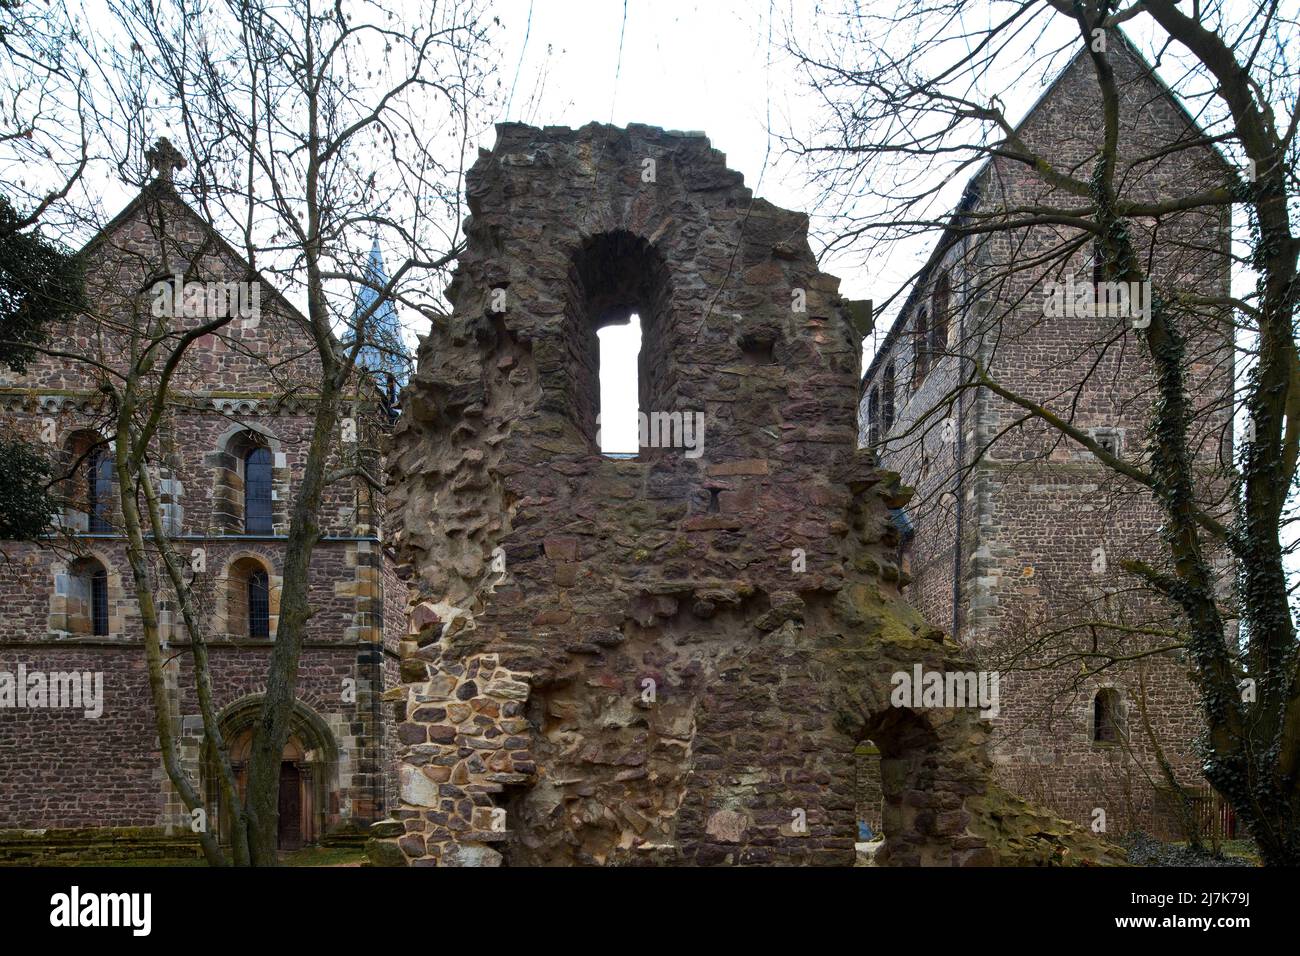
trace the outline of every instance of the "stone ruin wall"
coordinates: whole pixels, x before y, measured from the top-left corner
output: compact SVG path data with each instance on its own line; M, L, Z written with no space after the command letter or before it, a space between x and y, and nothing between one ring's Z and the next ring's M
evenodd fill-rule
M889 676L900 669L960 667L954 646L901 600L889 508L903 505L909 493L855 446L860 340L845 318L836 278L820 273L807 242L807 217L756 200L705 137L640 126L538 129L506 123L467 177L467 245L448 293L455 311L423 340L395 443L393 509L415 599L410 637L402 644L401 686L387 694L397 726L400 806L372 831L371 861L397 865L682 864L852 864L855 834L854 745L868 738L880 748L886 863L951 865L1060 860L1087 838L1057 829L988 785L987 730L970 712L891 708ZM598 326L632 312L642 316L641 409L705 413L703 454L650 448L631 461L601 456L596 441Z

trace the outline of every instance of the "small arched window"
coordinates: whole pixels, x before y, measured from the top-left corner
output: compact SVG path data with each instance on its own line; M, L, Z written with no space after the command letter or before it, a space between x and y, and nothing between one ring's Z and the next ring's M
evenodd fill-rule
M64 597L65 630L70 633L85 636L106 636L110 634L110 613L108 577L105 565L98 558L89 556L77 560L71 564L65 577L61 577L55 593Z
M564 410L595 452L614 457L639 457L662 449L657 421L659 412L667 418L673 407L666 396L673 395L677 367L672 355L672 292L667 265L653 243L624 229L592 235L571 253L562 353L567 352L566 381L543 381L543 389L557 388L558 394L546 398L547 406ZM679 425L674 439L686 441L685 424Z
M113 466L112 459L103 447L95 447L88 452L86 460L88 529L90 533L108 533L111 529L110 512L112 496Z
M912 383L914 388L920 385L928 372L930 351L929 332L929 319L927 311L923 308L918 311L915 319L913 340L914 350L914 366Z
M869 393L867 405L867 436L868 446L874 448L879 444L881 437L879 414L879 388L873 387Z
M881 411L883 432L887 433L891 430L895 420L895 364L891 361L885 368L882 377L882 406Z
M1121 738L1123 726L1122 703L1119 692L1113 688L1103 688L1096 693L1093 703L1093 743L1118 743Z
M91 631L94 636L107 636L109 631L108 585L107 571L100 565L91 572L90 577Z
M245 532L249 534L269 534L273 531L272 510L272 458L270 450L263 445L250 449L244 457Z
M246 585L247 589L248 636L265 638L270 636L270 628L269 579L266 571L257 567L249 572Z
M947 352L950 321L951 301L951 289L949 275L945 270L938 277L933 295L933 315L930 350L934 362Z

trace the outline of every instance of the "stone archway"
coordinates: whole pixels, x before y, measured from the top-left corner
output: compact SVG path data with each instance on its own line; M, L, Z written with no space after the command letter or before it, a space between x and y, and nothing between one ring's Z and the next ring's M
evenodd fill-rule
M337 748L332 735L322 719L302 702L296 702L290 723L291 731L281 756L279 837L281 850L287 850L318 842L326 834L329 809L338 802ZM260 713L262 697L256 694L227 707L220 718L240 799L245 799L248 769L256 720ZM208 805L217 808L217 827L222 843L230 842L230 813L220 794L213 757L209 754L205 764L205 788Z

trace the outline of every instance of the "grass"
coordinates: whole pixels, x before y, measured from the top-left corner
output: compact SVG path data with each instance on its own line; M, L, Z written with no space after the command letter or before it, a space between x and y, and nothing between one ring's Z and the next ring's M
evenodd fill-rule
M1257 865L1262 865L1261 858L1253 841L1247 839L1226 840L1220 843L1220 847L1225 856L1230 856L1244 858Z
M286 867L326 867L359 866L365 862L364 848L352 846L309 846L298 850L281 853L280 865ZM202 867L208 865L201 855L193 858L160 860L150 859L133 859L118 861L89 861L67 864L73 866L99 866L132 868L151 867L165 868L178 867Z

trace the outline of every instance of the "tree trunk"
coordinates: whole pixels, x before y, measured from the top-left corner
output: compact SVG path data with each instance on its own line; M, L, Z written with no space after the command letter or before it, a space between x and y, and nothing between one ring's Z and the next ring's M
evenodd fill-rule
M171 701L166 686L154 596L144 556L145 550L140 514L136 502L136 491L139 480L139 465L128 452L130 445L128 433L133 409L129 396L120 407L118 419L119 427L115 447L116 466L118 471L123 522L127 535L127 556L139 605L150 687L160 750L166 774L188 810L204 809L202 798L180 765L175 728L171 718ZM216 837L205 822L198 835L205 858L213 866L229 865Z
M326 466L338 410L340 389L328 374L322 376L323 387L316 409L311 442L302 475L302 483L295 498L286 545L279 620L260 714L255 728L249 767L247 795L249 852L252 866L273 866L278 860L278 808L281 755L288 740L305 625L313 612L308 603L309 571L313 549L321 535L317 517L325 484Z

